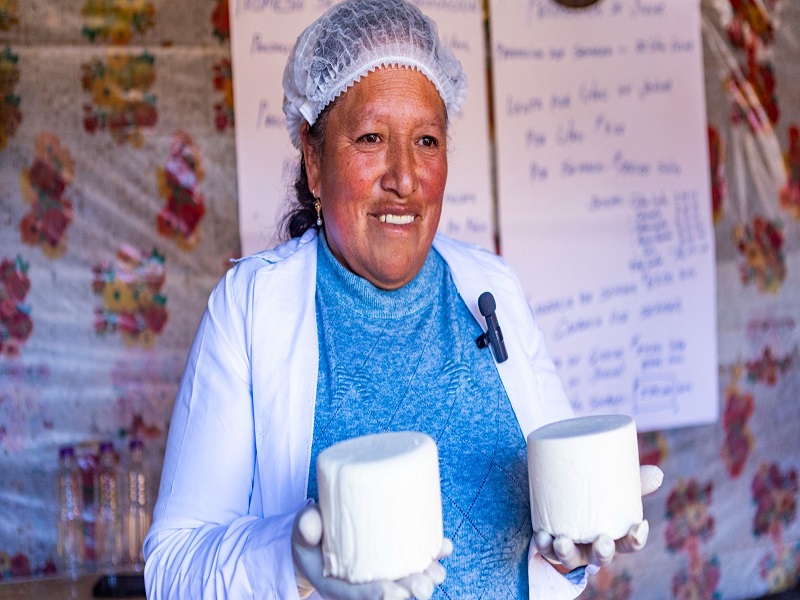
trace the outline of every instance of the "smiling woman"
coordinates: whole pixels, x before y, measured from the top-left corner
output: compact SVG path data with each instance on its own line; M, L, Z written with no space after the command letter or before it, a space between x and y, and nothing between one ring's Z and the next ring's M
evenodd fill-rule
M438 38L436 25L406 0L343 0L299 35L284 72L284 106L290 138L300 154L296 199L285 220L287 243L241 260L214 289L195 339L175 404L153 524L145 542L147 597L323 598L330 600L365 600L389 598L574 598L586 587L586 564L608 564L616 551L642 548L648 531L644 520L616 545L607 534L588 545L531 531L525 436L542 425L572 416L570 405L516 277L497 255L437 234L447 174L447 123L463 104L467 84L460 64ZM323 532L349 523L325 522L315 503L320 496L315 465L320 452L340 442L392 431L417 431L433 439L438 449L442 504L438 530L422 539L445 539L439 552L414 563L429 566L395 581L356 583L333 577L325 567ZM478 298L489 289L496 297L496 309L505 325L508 357L499 369L491 352L475 342L484 336ZM377 514L394 515L394 503L412 506L423 494L404 485ZM407 465L381 472L369 491L385 491ZM387 495L363 493L349 496L358 502ZM415 532L402 522L396 525L410 537ZM343 521L365 515L353 509ZM550 563L561 561L567 568L559 571Z
M439 223L447 171L445 107L433 84L420 72L411 69L390 67L378 69L356 83L330 111L323 147L318 150L308 141L307 124L301 128L309 188L320 201L326 239L333 254L346 268L381 289L390 290L403 286L416 276L426 259Z

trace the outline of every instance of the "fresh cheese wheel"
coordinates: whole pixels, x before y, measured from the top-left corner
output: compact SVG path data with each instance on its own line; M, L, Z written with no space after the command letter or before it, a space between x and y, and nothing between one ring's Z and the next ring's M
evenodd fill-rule
M324 564L324 574L357 583L379 580L393 580L425 570L439 554L443 540L442 508L437 445L429 436L416 432L392 432L353 438L329 447L320 453L316 462L320 508L323 522L322 548Z
M615 539L625 536L633 525L643 520L637 436L634 419L623 415L599 415L569 419L549 424L534 431L527 438L528 462L532 525L534 531L546 531L554 536L565 535L576 542L591 543L601 534L606 534Z

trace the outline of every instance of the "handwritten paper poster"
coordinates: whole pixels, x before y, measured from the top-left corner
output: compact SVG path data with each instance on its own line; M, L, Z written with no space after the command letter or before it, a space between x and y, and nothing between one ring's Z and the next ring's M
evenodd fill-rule
M699 0L603 0L588 9L565 9L552 0L494 1L490 2L497 137L499 223L502 252L519 274L577 414L627 413L635 417L640 430L682 426L713 421L718 415L715 272L708 170Z
M282 75L287 57L298 35L333 3L329 0L230 0L231 47L233 70L240 233L243 255L272 246L277 240L279 222L286 210L290 190L295 178L299 155L289 141L282 109ZM468 76L469 92L462 114L451 121L449 133L449 174L439 230L452 236L494 250L494 229L492 212L487 119L487 94L481 0L419 0L416 4L438 24L441 38L461 61Z

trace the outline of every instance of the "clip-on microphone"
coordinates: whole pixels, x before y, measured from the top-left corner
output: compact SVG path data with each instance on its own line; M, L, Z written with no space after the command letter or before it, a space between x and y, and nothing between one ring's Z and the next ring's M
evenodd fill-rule
M495 313L496 307L496 303L492 294L488 291L481 294L478 301L478 306L481 314L485 317L487 325L487 331L476 339L476 343L480 349L491 345L492 352L497 363L501 363L508 359L508 354L504 344L502 332L499 326Z

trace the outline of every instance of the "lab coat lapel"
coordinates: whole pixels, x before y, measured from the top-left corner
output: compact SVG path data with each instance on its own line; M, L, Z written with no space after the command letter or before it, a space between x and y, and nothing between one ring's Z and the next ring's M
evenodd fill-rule
M317 235L310 230L298 240L294 250L290 241L276 256L265 255L265 260L275 260L273 267L259 270L254 288L252 377L258 466L264 515L277 514L296 510L306 497L318 369L318 352L315 299Z
M480 326L485 330L486 322L478 307L478 299L481 293L489 291L496 297L498 321L504 333L504 339L509 355L508 360L496 366L524 436L548 422L542 410L543 402L537 398L539 388L524 342L525 333L530 332L533 325L530 311L518 282L504 262L498 261L496 256L477 246L467 247L468 251L464 251L465 245L438 234L433 245L447 263L452 277L461 297Z

